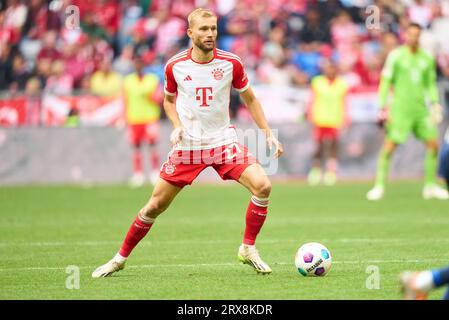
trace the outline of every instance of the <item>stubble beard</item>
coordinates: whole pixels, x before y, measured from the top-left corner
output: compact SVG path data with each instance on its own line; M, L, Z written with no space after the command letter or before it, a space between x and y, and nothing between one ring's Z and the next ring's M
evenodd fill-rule
M198 47L204 54L208 54L209 52L213 51L213 50L215 46L216 45L214 45L210 47L207 46L200 41L195 41L194 43L196 47Z

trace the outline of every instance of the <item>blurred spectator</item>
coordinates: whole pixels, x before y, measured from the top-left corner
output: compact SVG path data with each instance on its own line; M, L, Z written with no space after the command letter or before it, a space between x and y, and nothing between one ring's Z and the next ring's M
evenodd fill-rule
M12 93L16 93L18 91L23 91L30 76L30 73L28 72L24 58L21 54L16 54L13 59L12 64L12 73L10 89Z
M312 97L308 113L308 117L314 128L314 136L316 147L311 170L308 176L308 180L311 185L316 185L320 183L323 178L325 185L334 185L337 179L338 159L338 148L341 129L347 126L349 121L346 108L346 97L348 90L348 85L338 74L338 66L330 59L325 59L321 64L323 70L323 74L313 78L311 83Z
M81 27L84 33L91 37L101 38L102 39L110 42L111 40L110 36L107 33L105 29L96 23L95 18L96 12L88 11L87 10L84 17L81 22Z
M80 95L90 95L91 93L91 76L88 74L87 74L80 80L79 85L79 86L77 89L77 93Z
M166 52L169 48L171 46L175 45L185 37L187 36L185 30L187 25L185 16L181 18L177 16L170 16L170 12L167 10L162 10L155 13L158 17L159 23L156 34L156 38L153 50L156 52Z
M121 76L116 72L112 71L111 66L111 62L105 59L102 63L100 69L93 74L90 80L90 86L91 92L95 95L101 96L108 97L118 96L121 92L122 82Z
M37 56L37 61L39 61L43 59L56 60L60 59L61 55L60 51L56 48L57 38L58 34L54 31L49 31L43 35L43 45L39 52Z
M121 12L122 14L120 18L119 26L119 30L117 35L118 47L120 51L125 46L131 43L133 29L144 11L142 7L141 8L136 0L126 0L121 2Z
M285 33L283 29L279 27L274 27L270 32L269 34L268 41L265 42L262 49L262 53L264 57L272 58L276 58L276 57L284 54L284 48L286 44L285 35Z
M74 84L73 77L69 74L65 73L65 68L63 60L58 60L53 62L51 67L52 75L48 78L45 89L46 92L57 95L70 95L72 92Z
M77 54L78 52L78 47L74 44L68 44L63 47L62 54L66 73L71 76L74 82L75 86L79 83L84 76L87 71L88 65L88 57L82 57L81 54Z
M51 75L51 70L52 60L48 59L41 59L41 60L37 62L37 66L35 68L34 77L40 82L40 86L41 88L45 88L47 80Z
M297 70L292 66L287 64L283 54L275 56L271 56L265 59L258 68L257 73L258 78L262 83L274 85L287 86L293 85L295 82Z
M398 39L396 35L391 32L387 32L383 34L381 42L381 52L382 62L384 62L389 53L393 50L398 46Z
M9 45L13 43L13 32L12 28L6 26L5 23L5 13L4 11L0 11L0 44L1 46L5 45Z
M362 78L360 74L353 68L353 66L352 62L341 60L340 59L339 64L338 63L341 78L347 83L350 90L356 89L362 85Z
M120 56L114 61L112 66L113 70L117 72L123 76L127 75L132 72L133 72L134 68L132 59L134 52L133 46L132 45L128 45L123 48L123 49Z
M307 75L309 79L319 74L320 74L320 69L319 64L321 57L320 53L319 48L316 44L308 43L301 43L298 47L298 49L293 55L291 60L292 64L296 66L299 70L303 72Z
M30 0L29 2L26 20L24 24L22 32L24 36L30 39L36 39L40 38L44 35L49 31L58 31L61 26L61 21L58 16L54 11L49 10L48 5L48 1L40 0Z
M329 28L328 24L322 22L320 13L317 9L312 9L307 12L306 17L305 24L300 34L300 41L308 43L315 42L326 43L330 43L330 35Z
M241 57L245 57L245 66L250 69L254 70L260 62L262 56L263 40L259 35L254 33L251 33L243 37L238 37L234 42L231 48L232 52Z
M416 23L420 25L424 28L427 28L430 24L433 17L433 10L431 4L423 0L414 0L414 2L408 9L408 15L411 21L411 22Z
M322 21L332 21L335 16L344 8L342 4L343 3L338 0L329 0L325 1L317 1L317 8L321 15Z
M114 38L118 30L120 18L119 13L119 0L100 0L96 2L94 10L96 18L96 22L105 30L107 34L110 39Z
M130 182L133 186L141 186L145 180L142 151L142 144L148 144L150 148L150 161L151 167L150 180L154 184L157 179L160 166L160 159L158 149L155 147L159 139L159 121L161 113L160 105L162 101L161 84L157 76L153 74L143 74L144 64L141 56L135 56L133 60L135 68L135 72L125 77L123 84L125 115L126 121L128 125L129 141L133 148L133 175Z
M26 120L26 124L30 126L36 126L40 125L41 98L41 83L39 79L35 77L31 77L26 83L25 94L27 98L26 101L26 106L27 110L26 115L27 119Z
M320 73L319 64L322 58L336 58L343 76L353 89L362 86L377 86L382 65L388 52L402 42L404 30L413 20L428 28L423 34L423 46L438 54L439 80L447 79L449 43L446 38L449 25L449 0L434 1L430 0L318 0L79 0L3 0L0 15L0 89L24 90L30 74L40 82L41 88L46 88L49 76L54 82L55 76L51 72L51 62L63 60L64 74L72 78L72 88L87 93L91 88L91 81L95 82L103 67L102 62L106 60L112 63L111 69L123 76L130 74L133 70L132 56L136 54L142 57L145 64L144 73L156 73L162 82L164 65L168 58L191 45L186 33L186 16L196 6L208 7L217 12L219 33L218 48L236 53L243 59L251 83L281 83L302 86L310 85L310 79ZM70 3L80 7L81 28L65 28L66 15L65 9ZM380 9L380 24L374 28L367 28L365 22L369 14L364 8L374 4ZM242 105L236 97L232 99L231 106L232 114L238 114L236 106ZM22 55L16 59L17 51Z
M85 72L91 73L99 69L101 64L105 60L113 60L113 50L108 42L100 38L94 37L89 37L82 48L78 53L79 57L86 62L86 67ZM79 81L79 79L76 80Z
M237 1L234 8L225 16L220 19L219 31L220 35L219 42L222 49L227 51L231 51L234 44L239 38L245 35L249 35L257 31L257 22L253 18L250 10L246 1Z
M4 90L8 89L12 81L12 59L11 48L12 47L7 44L2 44L4 45L0 45L0 90Z
M339 56L339 59L344 61L346 63L350 63L354 61L355 52L354 48L354 44L359 42L359 34L358 30L357 25L353 22L351 17L347 11L341 10L332 22L331 27L331 31L332 41Z
M404 15L399 17L398 30L396 31L398 35L400 42L403 43L405 39L405 31L410 24L411 22L408 16L406 15Z
M7 0L7 7L6 7L4 20L2 28L4 28L9 31L11 35L10 44L17 44L20 40L21 35L21 31L25 23L28 9L26 5L20 0Z
M437 60L438 67L440 71L441 76L447 81L449 81L449 52L444 51L440 51L438 55Z

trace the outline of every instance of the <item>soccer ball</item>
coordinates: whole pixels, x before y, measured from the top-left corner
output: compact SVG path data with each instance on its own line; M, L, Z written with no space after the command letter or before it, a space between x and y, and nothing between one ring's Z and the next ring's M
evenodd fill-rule
M295 264L298 271L301 275L306 276L322 276L326 275L329 271L331 267L332 260L330 252L324 245L314 242L310 242L312 243L307 243L301 246L298 250L295 257Z

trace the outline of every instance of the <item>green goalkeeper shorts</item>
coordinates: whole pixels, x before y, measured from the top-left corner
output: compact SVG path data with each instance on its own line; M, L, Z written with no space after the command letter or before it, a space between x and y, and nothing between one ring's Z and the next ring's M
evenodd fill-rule
M387 136L389 140L397 144L401 144L405 142L409 135L412 131L416 137L421 140L426 141L438 139L438 129L436 125L431 121L429 114L418 116L392 116L387 126Z

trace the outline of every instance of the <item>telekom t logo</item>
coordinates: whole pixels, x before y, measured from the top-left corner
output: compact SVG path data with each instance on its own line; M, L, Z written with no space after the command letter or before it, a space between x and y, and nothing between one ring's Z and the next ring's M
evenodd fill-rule
M198 87L200 88L195 88L196 92L196 99L197 101L201 101L200 107L207 107L211 105L207 104L208 100L212 100L213 99L213 95L212 94L213 90L212 87ZM210 93L210 95L207 94Z

